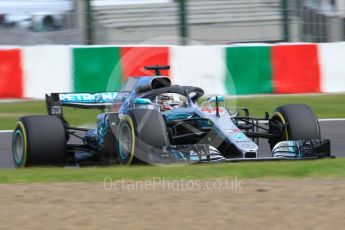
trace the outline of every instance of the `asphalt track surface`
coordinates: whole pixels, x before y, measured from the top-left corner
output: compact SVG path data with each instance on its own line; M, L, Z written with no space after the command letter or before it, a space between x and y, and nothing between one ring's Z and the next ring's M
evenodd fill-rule
M331 151L333 156L340 157L345 157L345 120L323 120L325 121L320 121L320 123L322 138L331 140ZM0 132L0 168L13 168L13 165L11 151L11 133L7 132L6 133ZM266 140L260 140L260 146L258 155L261 157L270 156L270 151Z

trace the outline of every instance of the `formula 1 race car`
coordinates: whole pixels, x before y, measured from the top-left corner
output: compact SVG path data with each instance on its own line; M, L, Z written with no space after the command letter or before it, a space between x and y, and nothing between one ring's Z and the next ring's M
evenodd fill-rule
M150 66L145 69L155 71L155 76L129 78L118 92L88 93L53 93L46 96L48 115L25 116L20 118L13 133L12 144L13 159L16 167L23 167L39 165L98 165L117 164L128 165L136 163L162 164L177 162L188 162L192 163L209 162L226 162L256 160L311 159L330 157L330 140L321 140L319 123L314 113L307 105L297 104L286 105L276 108L271 117L266 111L264 118L256 118L250 117L248 108L238 108L233 111L224 107L224 96L212 96L206 100L202 98L204 91L199 87L172 85L168 77L160 76L160 70L169 68L169 66ZM97 117L97 127L92 129L70 126L64 117L62 107L69 107L85 109L97 109L104 110ZM270 157L258 157L258 143L259 138L267 139L272 152Z

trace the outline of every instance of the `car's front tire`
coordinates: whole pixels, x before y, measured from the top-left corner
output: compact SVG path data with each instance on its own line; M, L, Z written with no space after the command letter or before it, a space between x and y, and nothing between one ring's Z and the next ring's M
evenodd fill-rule
M148 154L156 149L160 151L162 146L169 146L170 144L167 133L164 119L158 111L147 109L133 109L121 117L116 136L118 142L117 145L117 156L121 165L130 165L134 163L148 163L149 159Z
M281 135L275 138L270 139L269 142L271 149L280 141L295 140L303 140L320 139L321 135L318 120L315 114L309 106L302 104L289 104L276 108L273 114L271 119L271 123L274 124L271 129L281 128ZM272 131L277 131L276 129Z
M135 149L135 134L133 122L130 116L126 115L121 119L118 129L117 137L118 141L117 147L118 145L117 153L118 159L121 165L128 165L132 164L133 161L135 161L134 153Z

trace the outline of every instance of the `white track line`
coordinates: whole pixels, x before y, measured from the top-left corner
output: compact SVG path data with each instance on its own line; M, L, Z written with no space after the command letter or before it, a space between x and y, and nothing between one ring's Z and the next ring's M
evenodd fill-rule
M0 130L0 133L12 133L14 131L12 130Z
M318 119L320 122L325 121L345 121L345 118L335 118L331 119Z
M0 130L0 133L12 133L14 131L12 130Z

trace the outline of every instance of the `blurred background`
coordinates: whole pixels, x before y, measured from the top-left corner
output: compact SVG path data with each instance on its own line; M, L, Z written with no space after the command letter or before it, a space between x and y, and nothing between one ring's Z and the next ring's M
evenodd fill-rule
M189 39L199 41L204 44L220 45L236 43L263 42L332 42L345 40L345 0L201 0L0 0L0 45L75 44L138 44L153 38L161 37L158 43L165 44L187 44Z

